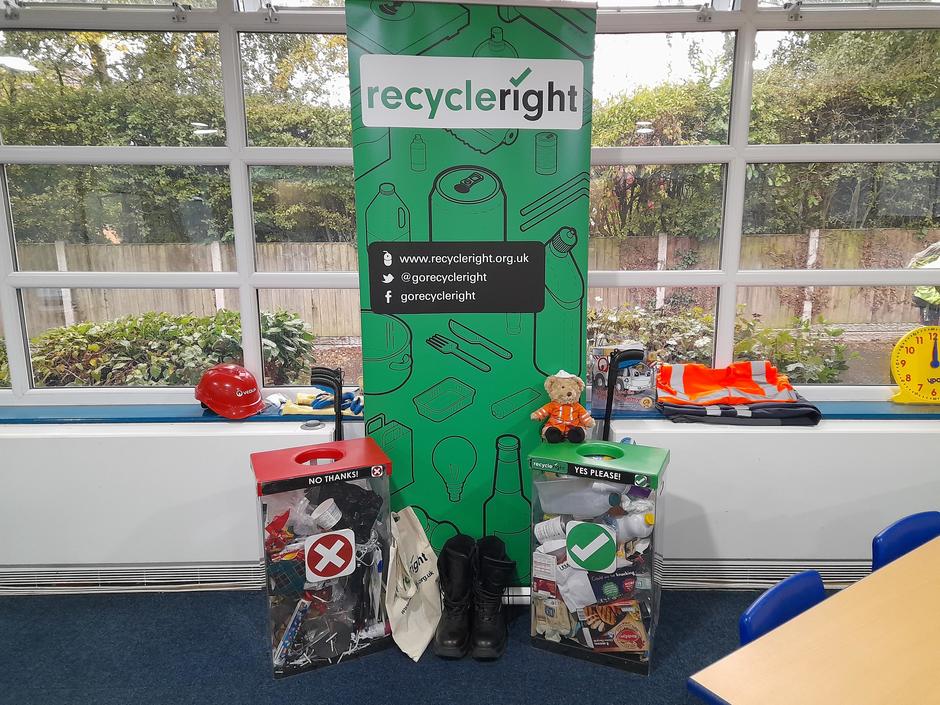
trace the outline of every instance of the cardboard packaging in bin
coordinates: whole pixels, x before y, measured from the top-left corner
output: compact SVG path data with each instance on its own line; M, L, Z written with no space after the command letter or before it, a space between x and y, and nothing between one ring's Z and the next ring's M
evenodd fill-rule
M269 609L270 644L275 678L326 666L391 645L385 611L385 585L383 569L389 558L389 490L390 460L372 438L364 438L256 453L250 455L259 497Z

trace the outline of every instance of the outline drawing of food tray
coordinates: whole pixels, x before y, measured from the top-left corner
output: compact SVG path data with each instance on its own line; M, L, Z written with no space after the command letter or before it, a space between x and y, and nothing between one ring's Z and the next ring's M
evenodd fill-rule
M448 377L439 382L413 398L413 402L419 414L435 422L440 422L454 415L472 404L475 397L476 391L461 381L453 377Z

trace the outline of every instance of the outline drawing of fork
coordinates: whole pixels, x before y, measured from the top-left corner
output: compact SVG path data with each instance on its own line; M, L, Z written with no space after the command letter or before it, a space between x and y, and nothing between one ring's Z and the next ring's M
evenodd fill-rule
M426 343L439 352L446 355L452 355L457 357L470 365L483 372L489 372L492 368L487 363L468 353L461 349L455 341L440 334L434 334L430 338L426 339Z

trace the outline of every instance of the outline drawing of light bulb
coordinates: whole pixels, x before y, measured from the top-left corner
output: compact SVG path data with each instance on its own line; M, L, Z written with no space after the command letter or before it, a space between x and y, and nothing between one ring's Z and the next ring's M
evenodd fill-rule
M448 436L439 441L432 451L432 465L444 483L448 493L449 501L456 503L460 501L466 480L476 466L477 460L477 453L470 441L461 436Z

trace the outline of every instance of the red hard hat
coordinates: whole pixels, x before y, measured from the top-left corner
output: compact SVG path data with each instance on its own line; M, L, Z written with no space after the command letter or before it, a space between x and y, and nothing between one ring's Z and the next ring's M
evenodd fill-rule
M237 364L221 363L205 371L195 389L195 398L215 413L230 419L243 419L260 412L265 406L256 378L245 368Z

